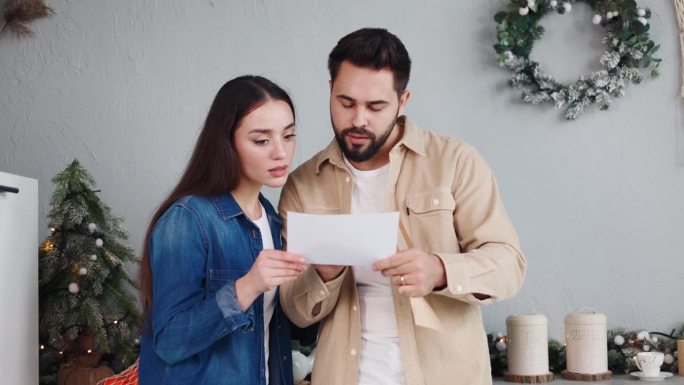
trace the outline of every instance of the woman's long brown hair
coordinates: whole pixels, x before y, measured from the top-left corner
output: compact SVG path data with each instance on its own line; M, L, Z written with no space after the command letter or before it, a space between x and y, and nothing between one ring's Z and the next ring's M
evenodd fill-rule
M288 94L281 88L269 80L259 76L246 75L226 82L218 92L213 102L188 164L180 180L176 186L155 212L148 226L145 238L139 275L140 287L140 298L143 312L142 327L143 334L151 330L151 322L153 303L152 283L153 279L150 258L150 241L154 227L161 216L180 198L190 195L217 196L231 192L238 184L242 175L241 166L234 144L234 134L242 119L256 108L270 100L285 101L290 107L294 116L294 106Z

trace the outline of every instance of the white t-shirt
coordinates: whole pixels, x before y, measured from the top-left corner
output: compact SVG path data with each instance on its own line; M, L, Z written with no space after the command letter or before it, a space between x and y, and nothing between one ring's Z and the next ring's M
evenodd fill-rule
M274 288L264 293L263 311L264 329L264 347L266 367L265 373L266 379L267 385L269 381L268 363L269 355L269 325L273 315L275 306L275 301L276 289ZM265 210L262 205L261 210L262 214L260 218L253 221L258 227L260 231L264 250L269 249L274 249L274 245L272 235Z
M405 384L405 374L400 352L399 341L391 284L389 277L384 277L378 272L373 271L370 266L354 266L353 271L357 287L361 324L361 349L358 385L394 385ZM389 164L378 169L366 171L357 170L344 158L353 178L352 201L352 213L376 213L385 211L385 194L388 182Z

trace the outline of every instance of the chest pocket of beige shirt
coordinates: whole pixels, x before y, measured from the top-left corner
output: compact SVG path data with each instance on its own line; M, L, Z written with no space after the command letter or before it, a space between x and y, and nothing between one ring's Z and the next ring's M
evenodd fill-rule
M407 195L406 202L408 217L409 232L415 247L420 248L427 252L458 252L459 248L453 222L453 216L456 203L449 189L435 189L435 190Z

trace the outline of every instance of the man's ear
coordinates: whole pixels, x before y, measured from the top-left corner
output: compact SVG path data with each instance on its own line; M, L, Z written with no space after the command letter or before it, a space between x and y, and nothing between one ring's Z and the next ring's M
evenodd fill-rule
M400 116L404 115L404 111L409 99L411 95L411 94L410 90L406 89L401 95L399 99L399 104L398 115Z

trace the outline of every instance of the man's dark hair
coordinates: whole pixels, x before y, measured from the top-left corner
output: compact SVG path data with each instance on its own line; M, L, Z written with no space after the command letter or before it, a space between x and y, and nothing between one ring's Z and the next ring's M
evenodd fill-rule
M402 94L406 88L409 81L411 62L408 52L399 38L385 29L377 28L363 28L349 34L340 39L329 55L328 67L333 84L342 62L348 61L355 66L377 70L388 69L394 74L394 87L398 95Z

